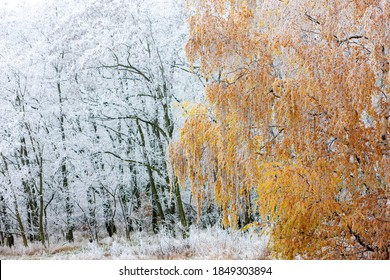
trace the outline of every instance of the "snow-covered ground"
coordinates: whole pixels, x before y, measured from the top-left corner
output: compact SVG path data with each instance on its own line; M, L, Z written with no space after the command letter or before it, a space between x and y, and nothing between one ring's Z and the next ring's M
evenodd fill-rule
M268 237L257 232L247 232L224 230L218 227L203 229L198 229L194 227L191 228L189 237L184 239L180 237L173 238L164 233L154 234L139 232L133 233L130 240L117 236L111 238L107 237L96 243L91 243L86 239L80 242L71 243L60 243L51 245L48 249L39 244L33 244L26 248L19 244L12 248L0 247L0 259L74 259L86 260L95 259L269 259L269 253L267 247Z

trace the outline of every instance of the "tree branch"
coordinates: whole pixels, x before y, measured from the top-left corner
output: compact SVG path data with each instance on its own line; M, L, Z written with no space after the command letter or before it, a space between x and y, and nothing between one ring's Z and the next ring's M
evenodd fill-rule
M134 115L130 115L121 117L111 117L103 114L103 115L106 119L107 120L121 120L130 119L137 120L144 123L152 126L160 131L160 132L164 137L164 138L168 140L169 138L166 133L161 127L154 123L150 121L146 120Z
M102 153L113 155L111 156L113 156L121 160L126 162L133 163L143 166L148 167L152 170L156 172L158 175L163 177L164 175L161 173L162 172L151 165L147 163L134 160L130 159L125 159L118 155L114 153L109 151L106 151Z

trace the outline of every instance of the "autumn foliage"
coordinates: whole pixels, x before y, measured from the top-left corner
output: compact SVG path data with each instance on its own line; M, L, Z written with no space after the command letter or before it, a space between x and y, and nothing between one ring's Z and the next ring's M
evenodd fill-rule
M186 49L187 55L192 64L200 65L203 77L207 80L206 93L207 103L190 106L179 141L171 146L174 167L182 186L188 179L199 208L212 196L221 208L225 226L236 227L241 216L259 211L263 221L271 224L271 247L277 258L334 259L390 259L390 198L389 105L390 4L387 0L322 1L293 0L289 1L221 0L189 0L188 5L190 35Z

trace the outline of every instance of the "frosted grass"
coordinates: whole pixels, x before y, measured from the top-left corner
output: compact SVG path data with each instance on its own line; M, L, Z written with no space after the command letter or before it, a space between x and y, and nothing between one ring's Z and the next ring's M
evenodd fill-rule
M45 248L41 245L37 244L33 244L26 248L19 244L14 248L10 248L0 247L0 255L1 259L74 259L72 260L114 259L203 259L207 260L212 259L236 259L240 260L259 259L265 259L269 258L269 253L267 249L268 236L255 231L247 232L226 230L215 226L204 229L200 229L196 227L191 227L187 239L180 236L173 237L165 232L161 232L157 234L153 234L141 232L134 232L129 240L121 236L107 237L98 242L90 243L86 239L74 244L64 243L51 245L50 248Z

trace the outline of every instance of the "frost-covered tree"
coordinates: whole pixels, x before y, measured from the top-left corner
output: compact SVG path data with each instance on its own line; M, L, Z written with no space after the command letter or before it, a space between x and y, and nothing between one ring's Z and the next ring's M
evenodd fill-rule
M184 231L188 224L189 196L186 192L187 206L183 201L183 196L177 182L169 177L166 150L176 133L176 125L180 119L173 105L181 102L188 88L197 89L197 79L183 70L186 66L183 51L186 35L184 1L155 2L151 1L90 1L83 3L76 1L47 1L38 8L23 6L18 10L2 9L1 32L1 67L5 70L0 80L2 116L0 176L1 184L0 217L2 237L15 233L22 236L26 247L29 240L48 244L59 232L69 241L75 240L74 231L78 229L87 230L91 240L98 240L101 228L105 228L110 236L119 231L129 236L134 229L157 230L162 226L174 232L177 223Z

